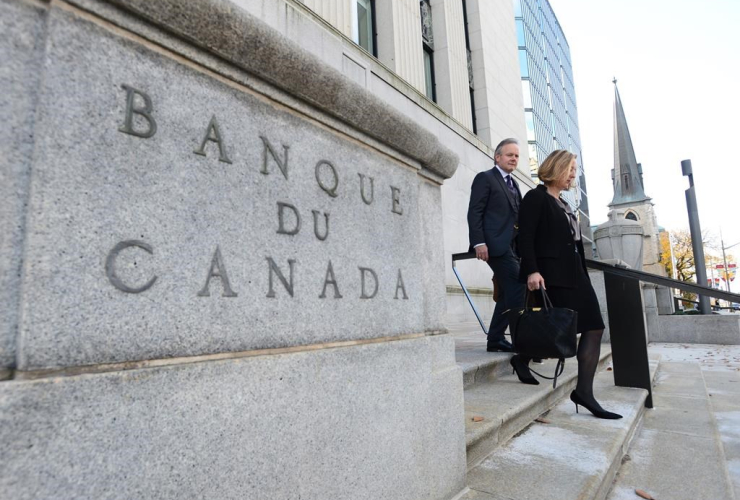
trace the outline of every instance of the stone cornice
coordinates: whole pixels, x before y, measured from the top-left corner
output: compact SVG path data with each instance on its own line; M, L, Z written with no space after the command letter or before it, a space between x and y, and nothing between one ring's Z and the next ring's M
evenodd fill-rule
M458 167L458 157L438 140L436 136L393 108L257 18L227 0L102 0L159 27L197 47L221 58L335 117L375 139L418 161L426 168L443 179L451 178Z

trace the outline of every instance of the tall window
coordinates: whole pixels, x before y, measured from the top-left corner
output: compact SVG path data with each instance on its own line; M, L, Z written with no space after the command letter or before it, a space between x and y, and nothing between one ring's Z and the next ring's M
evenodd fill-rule
M358 44L370 53L377 57L375 25L375 17L374 0L357 0L357 6Z
M469 90L472 120L472 129L474 134L477 134L477 123L475 111L474 84L472 58L470 46L467 13L466 0L462 0L464 27L466 46Z
M432 9L429 0L421 0L420 5L423 51L424 57L425 85L425 92L427 97L436 103L436 88L434 73L434 60L433 56L434 50L434 46L432 22Z

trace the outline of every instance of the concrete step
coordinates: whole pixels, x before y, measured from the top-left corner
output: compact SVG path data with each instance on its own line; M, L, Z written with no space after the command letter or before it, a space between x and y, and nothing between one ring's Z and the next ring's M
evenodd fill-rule
M496 352L490 353L485 351L485 343L482 347L478 347L471 349L456 349L456 358L457 364L463 369L463 379L464 389L467 389L479 383L490 382L503 375L508 371L512 371L509 362L512 355L508 353L502 353Z
M509 442L501 438L512 431L503 429L512 425L512 417L499 428L498 446L477 465L468 471L468 484L470 491L462 498L470 500L543 500L604 499L643 414L646 390L614 387L612 371L602 371L596 376L595 391L599 400L606 409L620 413L625 417L619 420L603 420L595 418L584 408L578 415L570 399L557 399L569 395L570 389L564 389L551 396L543 394L536 398L531 394L521 399L527 401L526 406L518 405L516 420L525 423ZM532 415L538 416L534 407L543 408L548 404L541 401L552 401L555 406L544 411L540 422L533 421ZM574 383L575 365L566 369ZM657 359L651 359L651 370L654 375L657 366ZM505 385L503 379L494 385ZM466 407L469 394L466 390ZM535 390L544 388L542 383ZM553 392L550 386L546 392Z
M706 499L735 499L738 492L734 490L728 466L732 464L727 455L737 444L738 427L730 432L729 446L723 446L722 418L733 414L735 423L739 421L740 376L736 370L703 368L695 359L670 362L664 359L660 365L653 392L654 408L646 411L642 426L629 449L608 496L608 500L624 500L637 498L634 491L640 489L657 499L685 500ZM718 379L735 383L717 383Z
M468 385L464 392L466 425L466 443L468 468L472 468L497 447L530 424L533 420L569 395L576 383L577 365L575 358L566 360L564 372L558 380L557 388L553 390L551 380L540 379L540 385L535 386L522 384L512 372L509 363L510 355L505 355L505 361L491 359L487 365L477 369L487 374L483 376L469 376L476 381ZM556 364L556 360L546 360L542 365L532 364L531 368L547 376L553 376ZM611 352L608 346L602 345L600 370L611 361Z

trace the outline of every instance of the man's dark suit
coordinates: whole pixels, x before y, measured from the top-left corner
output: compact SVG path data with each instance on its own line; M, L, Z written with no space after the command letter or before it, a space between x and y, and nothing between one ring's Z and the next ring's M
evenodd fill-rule
M499 300L496 305L489 329L488 340L489 346L503 340L508 321L503 312L509 309L523 306L525 287L518 281L519 269L519 262L515 244L517 233L518 210L522 199L521 194L515 182L516 196L510 191L500 170L495 167L490 170L477 174L472 184L468 215L470 250L483 242L488 248L488 263L493 271L499 286Z

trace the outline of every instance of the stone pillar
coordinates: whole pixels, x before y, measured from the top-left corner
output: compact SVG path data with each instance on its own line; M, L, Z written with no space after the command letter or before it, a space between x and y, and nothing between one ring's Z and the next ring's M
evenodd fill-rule
M675 307L673 297L673 290L669 288L661 286L657 286L656 293L658 312L659 315L672 315L675 311Z
M235 498L312 499L448 499L464 490L466 469L462 377L454 356L454 343L443 328L445 292L440 183L454 173L458 160L435 137L231 2L226 0L135 1L72 0L47 2L0 0L0 57L12 71L0 73L3 88L0 198L5 232L1 249L3 309L0 319L0 360L7 377L0 384L0 485L6 498L132 499Z
M376 11L378 50L378 59L384 64L407 81L421 93L425 94L425 80L420 9L418 0L389 0L382 2L376 2Z
M645 312L647 335L648 342L655 338L660 338L660 322L658 317L659 313L658 303L656 293L659 287L656 285L648 283L642 283L643 297Z
M434 42L434 60L436 87L437 104L472 131L472 116L470 105L467 52L465 42L465 31L462 1L458 2L452 2L444 0L431 0L433 16Z

